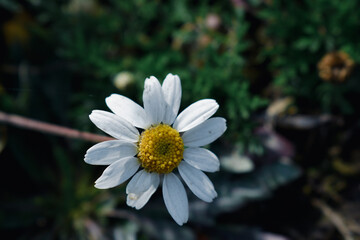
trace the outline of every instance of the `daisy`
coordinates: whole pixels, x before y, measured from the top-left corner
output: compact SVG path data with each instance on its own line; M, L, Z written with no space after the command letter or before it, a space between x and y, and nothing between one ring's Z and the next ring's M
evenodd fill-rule
M182 183L174 172L176 168L181 177L193 193L199 198L210 203L217 195L212 183L203 171L214 172L219 170L219 161L215 154L208 150L201 147L214 141L226 131L226 119L218 117L210 118L217 110L219 106L215 100L209 99L200 100L192 104L178 115L182 93L180 79L177 75L168 74L162 84L153 76L145 80L143 96L144 108L128 98L114 93L106 99L106 103L113 113L99 110L94 110L89 116L92 122L99 128L116 139L99 143L90 148L85 155L85 162L94 165L109 165L95 183L95 188L106 189L120 185L131 177L126 189L128 205L137 209L141 209L154 193L161 182L164 202L172 218L180 225L187 222L189 213L187 194Z

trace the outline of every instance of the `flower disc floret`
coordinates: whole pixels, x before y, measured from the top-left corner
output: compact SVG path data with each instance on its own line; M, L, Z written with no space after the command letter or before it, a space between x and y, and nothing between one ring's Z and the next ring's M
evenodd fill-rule
M141 163L141 166L148 172L155 172L161 174L173 172L171 171L178 166L183 158L184 146L183 141L178 131L174 129L170 126L165 124L159 124L159 125L151 127L143 132L140 137L138 148L138 157Z

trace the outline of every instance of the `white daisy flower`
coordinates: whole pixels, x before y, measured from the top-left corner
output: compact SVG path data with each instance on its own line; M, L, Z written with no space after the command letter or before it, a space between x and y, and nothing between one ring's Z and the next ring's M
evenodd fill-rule
M219 106L214 99L204 99L193 103L178 115L182 93L180 79L177 75L168 74L162 84L153 76L146 79L143 95L144 109L128 98L114 93L106 99L106 104L114 113L98 110L94 110L89 116L91 120L97 127L118 140L112 140L99 143L90 148L85 155L85 162L94 165L109 165L95 183L95 188L106 189L117 186L132 177L126 188L128 205L140 210L148 201L162 181L162 188L165 205L173 219L180 225L187 222L189 213L187 196L183 185L174 172L176 168L187 185L194 194L204 201L211 202L217 195L212 183L203 171L214 172L219 170L219 159L210 151L201 147L214 141L226 131L226 119L218 117L210 118L217 110ZM143 129L140 134L138 129Z

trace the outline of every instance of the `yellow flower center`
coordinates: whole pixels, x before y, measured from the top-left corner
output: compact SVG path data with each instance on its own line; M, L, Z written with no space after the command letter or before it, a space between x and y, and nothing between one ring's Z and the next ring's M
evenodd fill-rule
M179 132L168 125L163 124L159 124L146 130L141 134L138 146L138 157L141 163L141 166L148 172L156 172L160 174L169 173L173 171L173 169L177 167L181 161L183 157L184 145L181 137L180 136Z

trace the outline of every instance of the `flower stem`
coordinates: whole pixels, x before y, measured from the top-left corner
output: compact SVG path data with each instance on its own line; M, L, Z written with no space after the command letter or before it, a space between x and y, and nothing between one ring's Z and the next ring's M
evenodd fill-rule
M6 123L15 126L42 132L55 135L71 138L80 139L93 142L100 142L109 140L113 140L113 138L105 136L84 132L69 128L34 120L16 115L4 113L5 112L0 111L0 122Z

